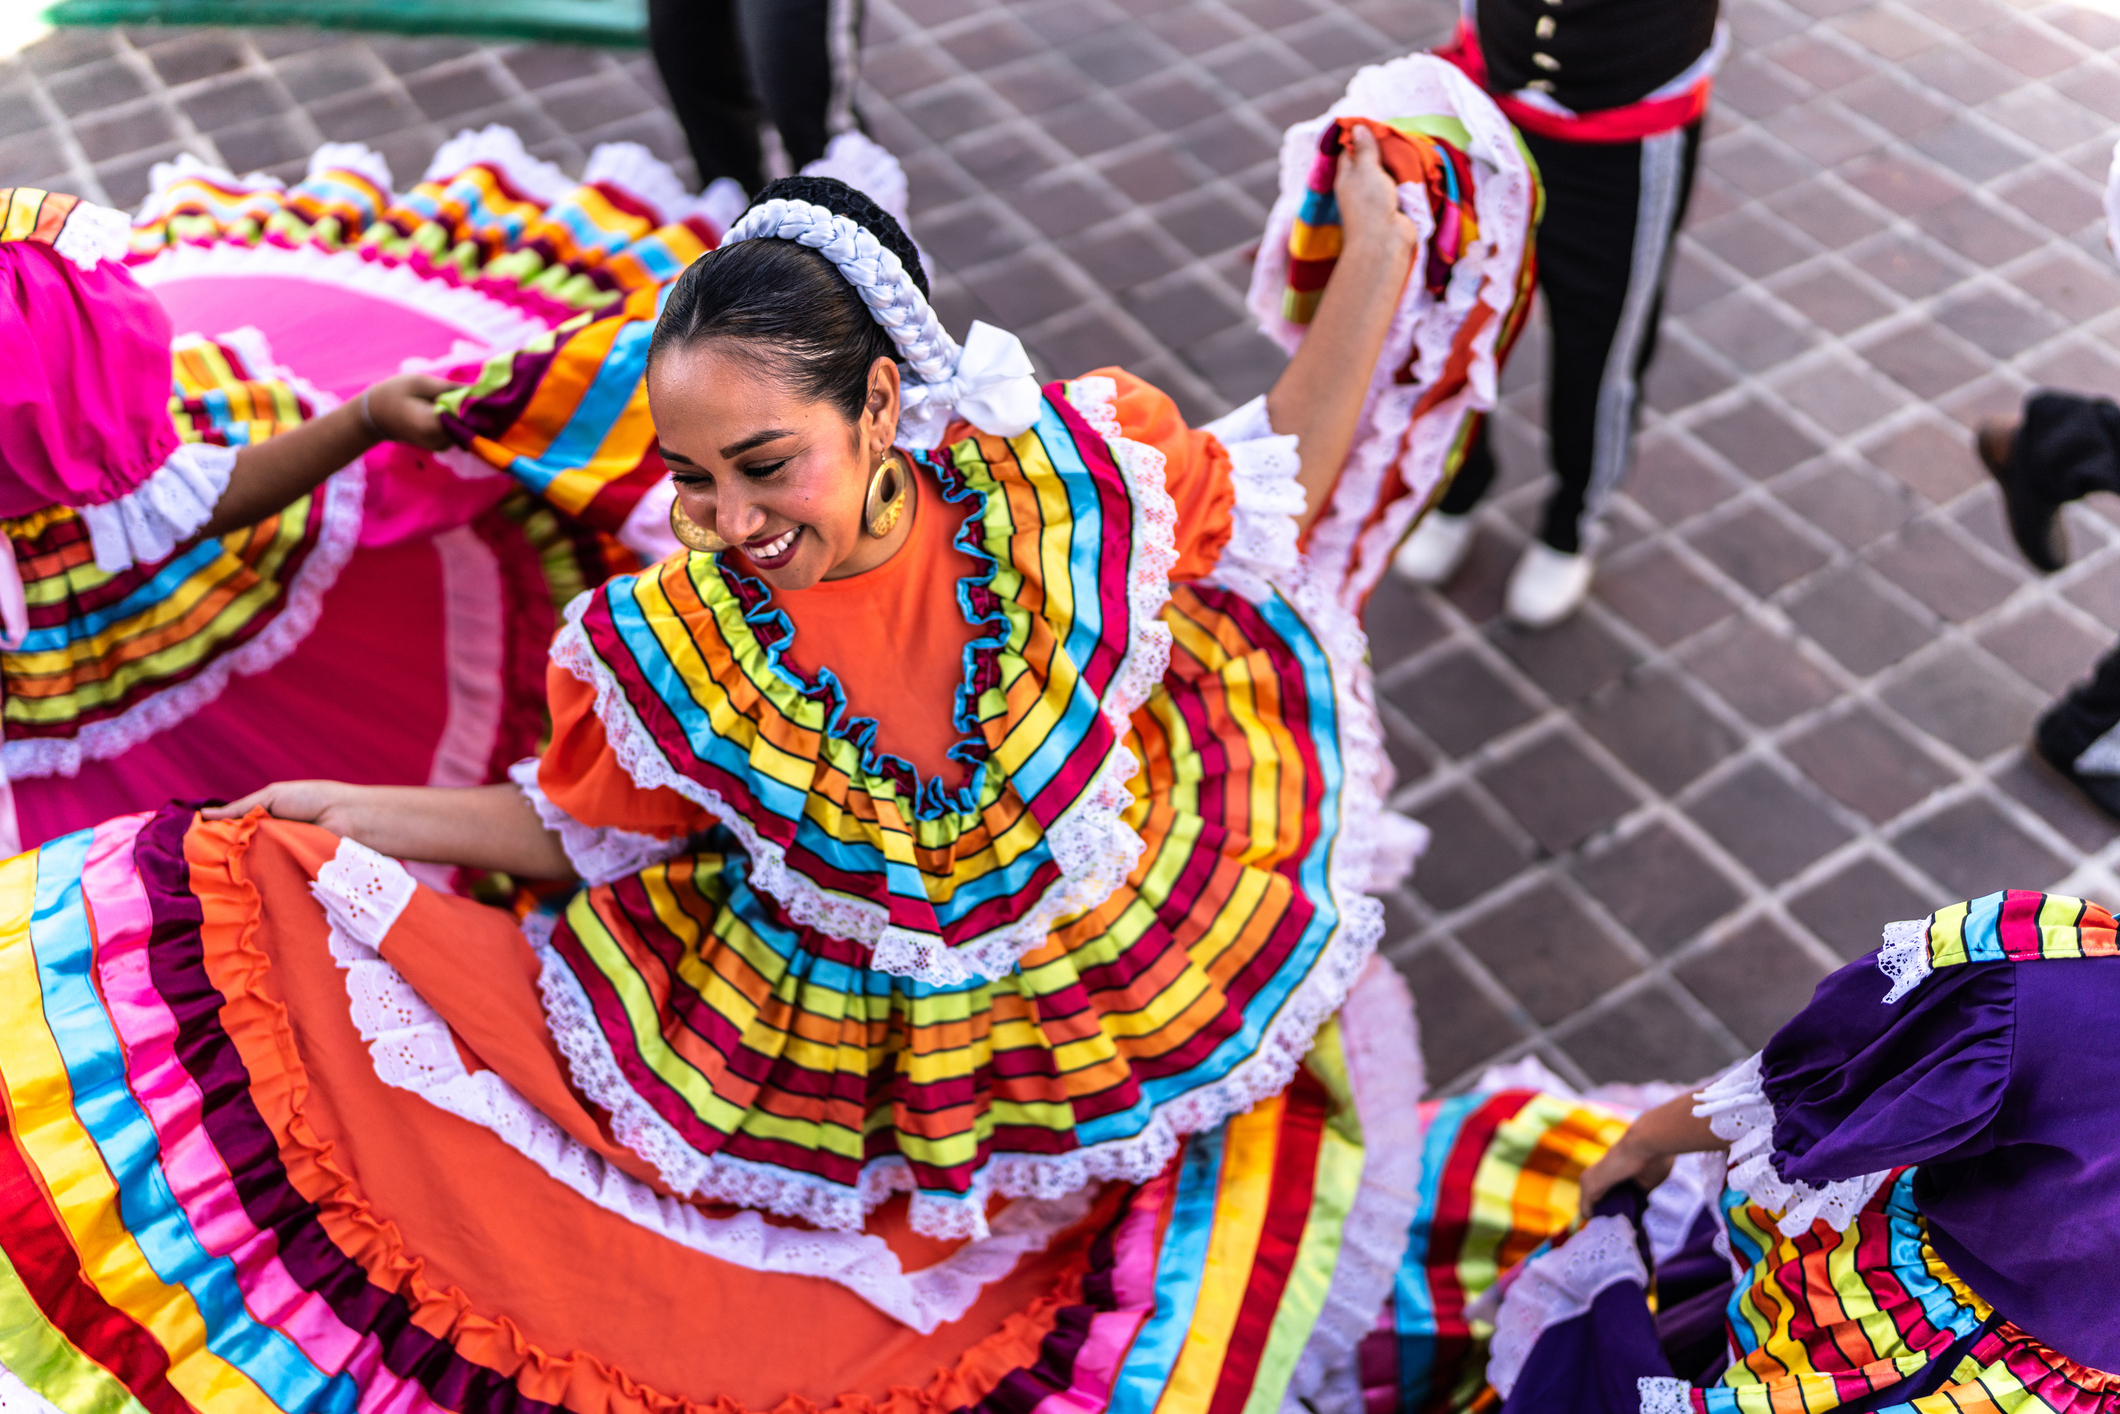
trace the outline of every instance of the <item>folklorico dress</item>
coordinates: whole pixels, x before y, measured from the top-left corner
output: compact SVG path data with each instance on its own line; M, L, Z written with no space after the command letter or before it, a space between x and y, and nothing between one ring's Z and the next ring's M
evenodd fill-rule
M14 793L0 826L28 843L172 797L231 796L290 775L468 785L493 779L540 740L542 656L567 599L639 558L615 537L652 474L576 496L568 485L521 485L471 458L385 444L267 522L208 542L192 538L227 485L237 449L323 412L409 365L475 374L480 361L671 276L717 240L730 206L687 198L668 170L633 146L599 148L580 184L527 155L511 132L494 128L447 143L420 184L395 195L380 157L351 143L320 149L301 184L228 176L187 157L156 168L153 192L130 228L118 213L29 189L0 194L20 349L34 350L5 375L11 428L0 500L25 613L0 661L1 762Z
M1369 1407L1717 1414L1890 1410L2107 1414L2120 1408L2120 1337L2113 1261L2120 1230L2120 1052L2101 1040L2120 997L2120 940L2104 907L2058 896L2009 890L1887 928L1885 947L1824 979L1811 1002L1757 1055L1707 1086L1699 1109L1731 1151L1685 1157L1647 1200L1624 1184L1570 1237L1578 1177L1626 1128L1625 1110L1558 1091L1501 1085L1425 1107L1424 1190L1390 1313L1362 1348Z
M263 816L207 823L180 806L106 821L0 865L0 1068L9 1132L0 1149L0 1399L47 1411L496 1411L1273 1414L1287 1401L1361 1392L1354 1352L1391 1292L1417 1204L1421 1066L1405 989L1375 954L1383 913L1371 894L1402 875L1420 833L1391 813L1346 564L1298 553L1298 451L1255 403L1195 430L1162 393L1115 368L1040 387L1014 337L977 325L960 348L896 257L844 214L780 198L746 212L725 239L797 239L829 257L892 333L908 369L900 442L916 481L908 542L878 570L792 594L771 591L735 552L671 555L577 597L550 654L550 743L510 772L573 859L582 885L517 915L434 890L359 842ZM643 289L488 364L446 416L467 451L529 484L635 485L648 462L640 365L658 299ZM1463 316L1421 282L1409 337L1450 347Z

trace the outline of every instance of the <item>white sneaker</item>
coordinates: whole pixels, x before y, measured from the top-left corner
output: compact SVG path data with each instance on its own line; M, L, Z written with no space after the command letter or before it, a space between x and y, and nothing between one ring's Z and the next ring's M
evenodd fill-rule
M1400 577L1420 585L1439 586L1448 581L1464 563L1474 540L1475 527L1470 514L1460 516L1431 511L1404 540L1393 556L1393 567Z
M1514 569L1507 584L1504 609L1507 616L1520 626L1536 629L1550 628L1575 613L1588 595L1595 562L1585 553L1565 554L1534 538Z

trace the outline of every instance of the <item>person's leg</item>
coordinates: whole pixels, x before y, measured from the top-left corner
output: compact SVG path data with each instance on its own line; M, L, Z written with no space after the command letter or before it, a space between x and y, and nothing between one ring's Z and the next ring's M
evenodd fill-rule
M1661 299L1675 233L1689 197L1699 133L1696 126L1629 144L1579 144L1526 136L1547 185L1547 210L1539 235L1540 276L1551 327L1548 420L1550 455L1559 484L1547 505L1539 540L1566 556L1582 552L1584 540L1631 464L1642 374L1654 351Z
M2037 569L2050 574L2067 563L2069 556L2065 526L2059 515L2061 505L2096 491L2120 491L2120 407L2108 399L2039 390L2028 396L2019 423L1991 420L1982 424L1975 437L1975 450L2003 492L2008 523L2019 549Z
M822 156L831 136L853 128L852 93L858 66L859 0L737 0L744 48L761 98L793 166L798 169Z
M2120 492L2120 408L2110 399L2039 390L2027 397L2023 418L2011 449L2028 489L2049 501L2066 503L2097 491Z
M2114 647L2098 662L2090 679L2075 686L2047 710L2035 727L2034 744L2039 754L2109 814L2120 817L2120 646Z
M760 116L743 49L738 40L735 0L648 0L648 26L651 52L691 149L702 188L723 175L734 179L751 193L763 184L759 138Z

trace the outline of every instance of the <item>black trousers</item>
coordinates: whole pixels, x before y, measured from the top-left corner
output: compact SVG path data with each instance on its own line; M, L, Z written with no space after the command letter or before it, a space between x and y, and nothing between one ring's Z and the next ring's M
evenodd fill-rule
M1631 465L1642 375L1653 357L1672 248L1692 190L1700 138L1700 123L1633 143L1575 143L1523 133L1545 186L1546 210L1537 235L1537 282L1544 295L1550 331L1547 421L1551 463L1559 481L1545 508L1539 537L1554 549L1574 554ZM1497 469L1483 421L1438 509L1457 516L1470 512L1491 488Z
M2028 397L2012 451L2014 470L2027 487L2041 498L2057 502L2070 501L2097 491L2120 493L2120 406L2109 399L2042 391ZM2108 760L2080 761L2086 751L2120 724L2120 645L2099 660L2090 679L2075 686L2041 718L2036 731L2042 752L2051 760L2103 775L2120 774L2111 768L2120 763L2119 740L2097 753Z
M652 53L693 154L702 186L721 176L732 177L750 193L765 185L758 128L762 117L772 123L796 168L822 156L830 136L854 125L851 103L858 48L860 0L648 0L648 27Z

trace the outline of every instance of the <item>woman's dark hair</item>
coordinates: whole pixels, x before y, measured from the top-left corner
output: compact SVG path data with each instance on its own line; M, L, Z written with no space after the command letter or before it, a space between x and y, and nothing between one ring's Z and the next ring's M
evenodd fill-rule
M678 277L655 328L648 355L650 365L668 349L691 347L711 339L738 339L800 397L832 403L852 422L861 416L866 400L869 371L877 357L899 359L891 336L829 259L813 249L785 239L747 239L711 252L693 263ZM769 183L751 205L778 198L806 201L855 220L895 254L925 297L929 287L916 250L897 221L861 192L833 178L797 176Z

